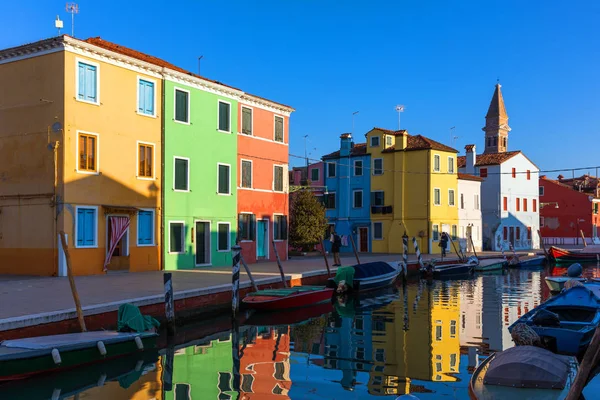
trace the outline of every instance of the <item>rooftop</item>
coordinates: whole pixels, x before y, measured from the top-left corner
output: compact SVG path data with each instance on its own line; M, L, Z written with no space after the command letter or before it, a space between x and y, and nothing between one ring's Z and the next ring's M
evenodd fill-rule
M511 151L507 152L493 153L488 153L480 154L476 156L476 166L497 165L501 164L513 157L517 155L523 153L520 151ZM466 156L458 156L457 159L458 168L462 168L466 166Z
M426 137L421 135L407 135L407 145L404 150L400 149L396 149L395 146L389 147L381 152L388 153L398 151L430 150L437 150L441 151L458 153L458 150Z
M458 173L458 179L463 180L479 181L480 182L484 180L483 178L476 176L468 174L460 173Z
M367 151L366 143L356 143L352 148L350 154L351 157L361 156L367 154L366 149ZM322 156L322 159L333 159L340 158L340 150L333 152L326 155Z

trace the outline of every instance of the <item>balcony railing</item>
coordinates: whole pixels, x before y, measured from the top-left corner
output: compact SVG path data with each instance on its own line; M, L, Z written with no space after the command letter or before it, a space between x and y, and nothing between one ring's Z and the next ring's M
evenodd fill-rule
M376 214L392 214L393 212L393 206L389 205L390 206L371 206L371 213Z

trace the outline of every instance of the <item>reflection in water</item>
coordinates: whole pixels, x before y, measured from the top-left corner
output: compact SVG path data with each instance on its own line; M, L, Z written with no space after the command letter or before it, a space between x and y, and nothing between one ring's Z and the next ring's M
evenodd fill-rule
M212 399L360 399L416 393L421 399L447 398L468 399L467 389L470 373L489 352L503 350L513 345L506 328L522 315L541 303L549 294L544 281L545 271L514 271L503 274L478 274L468 280L444 281L418 281L334 303L335 311L294 325L266 326L241 326L239 347L233 342L230 331L216 332L211 336L174 347L172 377L167 376L165 349L158 362L148 364L126 381L116 379L116 372L103 381L98 379L95 372L86 373L89 379L73 378L70 382L70 389L55 398L108 399L163 400ZM59 382L68 380L70 375L32 379L21 385L39 388L44 395L25 397L29 399L50 399ZM10 398L5 393L17 393L26 386L0 386L0 398ZM235 389L236 364L232 359L232 347L239 352L239 393ZM599 390L600 384L593 381L586 391ZM289 311L278 319L294 320ZM259 321L278 321L277 315ZM136 370L134 365L123 369ZM172 382L172 388L162 382Z

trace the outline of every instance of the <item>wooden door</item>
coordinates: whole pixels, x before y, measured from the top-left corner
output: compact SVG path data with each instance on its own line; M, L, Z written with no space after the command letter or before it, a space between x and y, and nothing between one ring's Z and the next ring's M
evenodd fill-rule
M367 252L369 251L368 246L368 228L364 227L360 228L359 229L359 251L362 252Z

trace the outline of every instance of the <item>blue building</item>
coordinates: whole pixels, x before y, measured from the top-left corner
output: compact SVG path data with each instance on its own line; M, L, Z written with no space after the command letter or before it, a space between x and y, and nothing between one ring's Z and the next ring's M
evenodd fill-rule
M371 173L370 164L370 156L367 152L366 143L355 144L350 133L340 135L340 150L322 157L324 164L324 170L326 193L324 197L327 218L329 223L329 231L335 230L343 239L343 245L340 252L353 252L350 238L351 234L359 252L371 252L370 211L370 177ZM325 242L326 250L330 250L331 244L327 239Z

